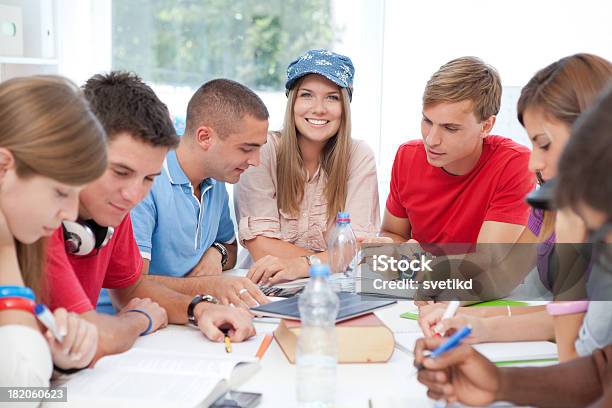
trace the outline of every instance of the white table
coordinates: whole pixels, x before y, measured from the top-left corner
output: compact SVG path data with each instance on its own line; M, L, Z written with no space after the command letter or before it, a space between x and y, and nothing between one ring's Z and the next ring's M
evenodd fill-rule
M426 388L416 381L416 371L413 367L413 355L396 349L389 362L382 364L339 364L337 371L337 390L336 407L367 407L370 397L374 407L431 407L435 404L426 397ZM296 394L296 366L289 363L276 341L272 342L261 362L261 368L259 372L240 387L240 391L258 392L263 394L261 408L282 407L297 407ZM376 313L394 332L420 332L417 322L400 318L399 314L406 309L405 301ZM269 332L274 330L277 324L255 323L258 332Z
M412 355L396 349L389 362L382 364L338 364L337 375L337 388L336 407L367 408L370 399L376 408L409 407L432 407L435 403L426 397L426 388L417 381ZM263 393L261 408L284 407L297 407L296 392L296 367L289 362L274 339L261 362L261 370L239 388L239 390ZM399 317L401 313L407 311L409 302L398 302L398 304L376 312L380 319L394 332L421 332L417 322ZM262 323L254 323L258 332L271 332L276 328L276 324ZM248 269L235 269L224 273L224 275L245 276Z

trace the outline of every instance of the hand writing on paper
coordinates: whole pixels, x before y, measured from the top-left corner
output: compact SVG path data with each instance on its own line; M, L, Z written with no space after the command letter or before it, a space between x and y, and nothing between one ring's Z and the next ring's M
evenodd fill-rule
M198 327L207 338L213 341L218 342L223 341L224 335L220 328L228 328L228 334L232 342L241 342L255 335L256 331L252 323L252 317L249 312L243 309L235 308L228 306L204 302L200 302L196 307L194 311Z
M423 363L424 369L419 371L417 379L428 388L427 394L429 398L437 400L444 399L450 403L459 402L472 406L490 405L497 398L500 387L500 371L495 365L467 344L462 344L456 348L434 359L424 356L424 350L434 350L446 339L438 338L417 339L414 352L415 357L414 362L415 366Z
M448 304L442 303L438 303L433 305L420 308L418 323L426 337L433 337L435 333L434 329L437 328L439 333L448 336L452 335L455 331L469 325L473 328L469 337L464 340L465 343L472 344L490 341L490 333L486 318L478 317L470 314L468 309L464 307L458 309L457 314L452 318L441 320ZM424 308L430 309L423 314Z
M98 331L96 326L72 312L68 312L63 308L58 308L53 312L57 330L64 337L62 342L58 342L49 330L44 333L51 351L54 364L62 369L81 368L86 367L91 361L96 353L98 342Z

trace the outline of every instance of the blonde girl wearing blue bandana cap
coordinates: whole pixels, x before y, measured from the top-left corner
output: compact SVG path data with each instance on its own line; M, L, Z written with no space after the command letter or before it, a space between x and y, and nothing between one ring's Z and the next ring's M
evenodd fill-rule
M380 226L379 204L375 158L371 148L362 141L352 139L350 103L352 99L354 68L350 58L325 50L310 50L288 65L286 86L287 106L282 131L269 133L267 144L261 149L261 164L246 171L234 191L240 241L249 251L254 262L247 276L256 283L271 284L308 276L308 266L315 261L327 262L327 242L333 227L336 214L340 211L350 212L352 227L358 237L374 234Z

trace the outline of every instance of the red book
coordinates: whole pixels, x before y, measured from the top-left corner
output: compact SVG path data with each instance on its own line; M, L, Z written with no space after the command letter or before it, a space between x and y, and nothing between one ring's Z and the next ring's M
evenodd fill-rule
M365 315L341 322L336 325L336 332L338 343L338 363L386 363L393 354L395 343L393 333L373 312ZM274 333L274 337L283 351L290 363L295 364L297 344L297 339L301 330L300 321L283 319Z

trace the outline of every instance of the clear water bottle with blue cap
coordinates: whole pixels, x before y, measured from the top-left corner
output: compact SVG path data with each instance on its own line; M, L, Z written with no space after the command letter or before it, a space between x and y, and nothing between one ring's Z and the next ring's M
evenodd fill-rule
M310 280L298 301L301 323L296 359L297 377L297 399L300 407L317 408L330 407L334 405L336 389L337 343L335 322L339 309L339 298L329 285L330 270L328 265L320 264L310 266Z
M355 292L355 274L358 249L356 237L351 227L349 212L338 212L336 224L330 236L328 243L328 254L330 267L333 274L341 274L339 275L334 275L334 289L338 291Z

